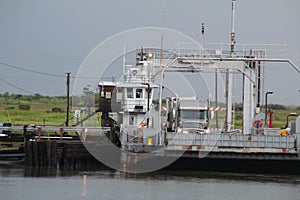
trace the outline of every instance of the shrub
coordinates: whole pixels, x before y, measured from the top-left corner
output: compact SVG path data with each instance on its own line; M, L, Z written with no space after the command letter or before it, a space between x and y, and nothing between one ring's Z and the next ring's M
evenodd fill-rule
M242 120L243 118L242 114L240 113L239 113L235 115L235 120Z
M30 110L30 105L24 104L20 104L19 107L20 110Z
M243 105L241 104L235 104L235 111L243 111Z
M18 100L22 98L22 95L20 94L16 94L18 95L15 95L14 99L18 99Z
M276 104L270 104L269 107L273 110L286 110L286 107L284 105Z
M60 113L65 112L59 107L53 107L52 110L52 112L56 113Z
M33 96L33 99L37 100L42 98L43 96L41 94L37 93Z
M12 106L9 107L6 107L5 110L14 110L16 108Z

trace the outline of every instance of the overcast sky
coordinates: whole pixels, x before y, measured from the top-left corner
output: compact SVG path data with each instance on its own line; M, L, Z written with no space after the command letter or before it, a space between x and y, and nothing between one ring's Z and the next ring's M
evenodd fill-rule
M0 0L0 63L8 64L12 66L0 65L1 74L0 87L0 94L5 92L26 94L33 93L39 93L45 95L64 95L66 90L65 73L70 72L75 76L77 71L84 59L92 49L102 41L111 36L125 30L141 27L160 27L162 23L162 11L165 10L165 27L176 30L193 37L198 41L201 41L200 33L201 23L205 23L206 30L205 35L205 43L229 43L231 27L231 0L190 0L186 1L178 0L154 0L150 1L134 0L121 1L77 0ZM290 58L300 67L300 0L237 0L236 27L236 38L237 44L287 44ZM296 105L300 105L300 74L286 64L266 64L266 89L275 93L269 99L270 103L276 103ZM47 74L37 74L32 71L39 71Z

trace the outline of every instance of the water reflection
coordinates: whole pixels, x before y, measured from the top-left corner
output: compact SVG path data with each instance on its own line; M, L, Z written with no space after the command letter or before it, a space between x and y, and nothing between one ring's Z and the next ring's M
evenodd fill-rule
M84 170L83 175L83 183L81 196L85 198L87 193L87 174Z
M297 199L300 186L300 176L273 175L251 174L237 174L208 172L169 170L162 170L155 172L141 174L125 173L114 170L101 168L90 170L62 170L42 168L25 168L21 165L17 165L10 163L0 163L0 191L1 199L21 199L25 200L40 199L50 200L51 199L138 199L199 199L200 197L204 199L263 199Z
M22 164L19 164L15 162L1 161L0 162L0 177L11 176L9 177L16 176L23 176L24 174L24 168Z
M43 168L27 167L29 168L24 168L24 177L54 177L58 176L58 170L54 168Z
M216 180L220 182L225 181L240 181L238 182L248 181L264 183L268 182L284 184L300 184L300 175L278 175L256 174L227 173L213 172L190 171L174 170L160 170L155 172L145 173L129 173L117 171L106 167L99 167L87 170L61 170L54 168L45 168L25 167L21 164L6 162L0 162L0 176L3 177L65 177L79 176L83 178L83 185L87 185L87 176L94 178L111 179L118 179L122 180L126 179L151 181L152 180L159 180L164 181L169 180L180 181L184 181L188 180L200 182L211 180L211 181Z

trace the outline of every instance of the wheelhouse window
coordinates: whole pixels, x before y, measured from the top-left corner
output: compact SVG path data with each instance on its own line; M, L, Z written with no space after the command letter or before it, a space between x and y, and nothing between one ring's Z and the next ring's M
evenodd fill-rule
M127 88L127 98L133 98L133 88Z
M136 89L136 93L135 98L139 99L143 98L143 89Z

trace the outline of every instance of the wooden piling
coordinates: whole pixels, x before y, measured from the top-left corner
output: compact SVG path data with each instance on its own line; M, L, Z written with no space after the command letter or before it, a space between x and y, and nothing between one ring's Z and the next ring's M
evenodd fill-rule
M55 142L50 143L52 144L51 147L51 157L50 155L51 159L51 168L57 167L57 143Z
M95 166L98 161L92 157L88 151L84 146L81 141L62 141L58 140L56 141L49 140L39 141L26 141L26 148L25 163L27 167L35 167L52 168L56 168L68 170L82 168L86 168Z
M38 142L33 142L32 144L33 148L32 149L33 153L32 151L33 157L33 167L38 167L39 165L38 159L39 151L38 146Z
M32 151L33 153L32 146L32 142L26 142L25 149L25 167L26 165L28 167L33 166L33 156Z

